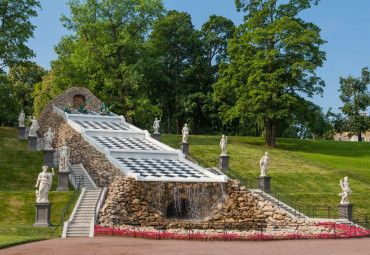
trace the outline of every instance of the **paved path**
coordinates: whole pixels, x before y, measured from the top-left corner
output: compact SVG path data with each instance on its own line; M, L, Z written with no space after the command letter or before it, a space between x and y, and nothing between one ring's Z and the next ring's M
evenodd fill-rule
M101 237L87 238L83 237L79 238L55 239L31 243L0 250L0 255L13 255L17 254L32 255L48 255L52 254L63 255L81 255L85 254L92 255L139 255L143 254L154 255L165 255L169 254L190 255L211 255L220 254L225 255L232 254L237 255L242 254L265 255L309 255L313 254L318 255L322 254L327 255L370 255L370 238L356 239L324 240L300 240L253 242L231 241L227 242L223 241L204 241L156 240L115 237Z

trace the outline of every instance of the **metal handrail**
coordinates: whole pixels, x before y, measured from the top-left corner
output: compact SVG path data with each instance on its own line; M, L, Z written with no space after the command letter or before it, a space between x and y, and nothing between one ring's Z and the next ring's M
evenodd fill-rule
M195 163L201 166L210 172L217 175L223 175L223 173L221 172L219 172L218 168L213 167L211 166L203 160L197 157L189 152L187 155L185 155L187 159L189 159L191 161L195 161Z
M98 220L99 211L98 213L97 210L98 205L102 198L103 192L106 187L108 187L108 175L107 177L106 175L105 180L103 184L97 201L95 205L94 214L94 224L95 226Z
M72 204L73 204L73 209L77 200L80 194L82 188L84 184L84 177L82 176L80 176L78 184L67 206L63 208L63 210L60 222L56 227L53 233L55 233L58 228L61 227L63 231L63 224L67 215L69 215Z

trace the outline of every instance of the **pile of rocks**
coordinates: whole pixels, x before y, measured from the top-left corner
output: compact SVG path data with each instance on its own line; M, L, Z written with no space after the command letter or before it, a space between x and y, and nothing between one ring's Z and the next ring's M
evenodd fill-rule
M111 185L105 203L100 212L99 218L99 222L102 227L111 227L114 225L133 225L146 227L155 226L159 226L167 229L188 228L189 221L191 221L192 228L203 229L217 229L221 226L226 223L231 227L247 229L257 229L269 227L280 228L284 228L294 223L304 226L308 223L303 220L297 221L260 196L245 189L238 181L230 180L224 187L218 183L180 183L138 182L129 177L117 178ZM176 202L176 192L180 192L179 197L190 204L194 199L188 190L197 190L203 185L203 190L213 191L194 194L199 200L195 209L199 212L196 218L189 217L195 214L189 214L182 219L176 218L168 218L168 210L171 210L171 203Z

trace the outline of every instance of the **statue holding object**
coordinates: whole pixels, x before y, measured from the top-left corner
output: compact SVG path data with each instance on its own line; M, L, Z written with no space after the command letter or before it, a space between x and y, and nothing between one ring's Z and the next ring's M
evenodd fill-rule
M55 173L54 172L54 168L52 168L52 172L50 173L47 172L48 168L48 166L44 166L42 167L43 171L38 176L38 178L35 187L39 187L39 190L36 190L36 202L39 203L49 203L48 199L48 195L51 188L52 182L52 177Z
M44 135L45 143L44 150L53 150L52 144L54 135L55 133L55 129L54 132L52 132L50 127L49 127L47 132Z
M29 132L29 136L37 136L37 131L38 131L40 127L37 120L35 116L34 115L32 119L31 120L31 124L32 122Z
M348 197L352 192L349 186L348 178L347 176L343 178L343 181L341 178L340 183L340 187L341 187L343 192L338 195L342 197L340 204L350 204Z

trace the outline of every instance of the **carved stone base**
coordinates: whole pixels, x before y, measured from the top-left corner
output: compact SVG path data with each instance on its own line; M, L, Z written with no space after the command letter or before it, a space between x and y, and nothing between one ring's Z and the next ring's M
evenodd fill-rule
M266 193L271 193L270 184L271 177L267 176L259 176L258 178L257 176L258 182L258 188Z
M161 139L161 134L159 133L154 133L153 136L153 138L157 140L158 141L162 140Z
M22 126L24 127L18 127L18 139L27 139L25 129L26 131L26 127Z
M32 150L32 151L36 150L37 152L38 148L38 137L36 136L28 136L29 144L28 150Z
M230 171L229 164L229 160L230 156L226 156L222 155L218 157L219 159L219 169L222 171Z
M180 143L180 148L183 153L187 155L188 153L189 155L189 143Z
M44 165L51 167L55 166L54 160L54 156L55 150L43 150L44 154Z
M347 219L351 221L352 221L352 213L354 204L338 204L338 215L339 219Z
M33 225L33 227L48 227L52 226L51 222L50 221L50 209L53 204L54 203L34 203L34 205L36 208L36 221Z
M68 182L69 184L69 174L72 172L68 171L59 171L55 173L58 175L58 186L56 190L57 191L69 191Z

